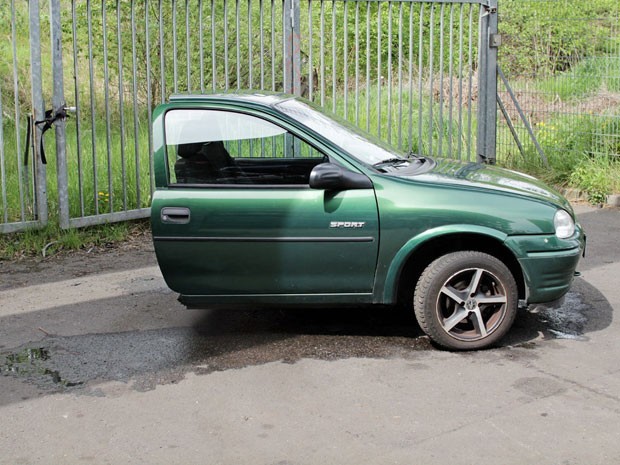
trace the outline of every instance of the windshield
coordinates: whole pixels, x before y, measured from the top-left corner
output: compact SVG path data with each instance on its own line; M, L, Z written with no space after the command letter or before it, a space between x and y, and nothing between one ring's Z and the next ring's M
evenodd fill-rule
M288 99L276 105L278 109L326 138L348 153L367 165L374 166L396 159L403 163L409 163L405 155L377 138L363 131L345 120L334 115L326 116L322 109L310 102L301 101L296 99Z

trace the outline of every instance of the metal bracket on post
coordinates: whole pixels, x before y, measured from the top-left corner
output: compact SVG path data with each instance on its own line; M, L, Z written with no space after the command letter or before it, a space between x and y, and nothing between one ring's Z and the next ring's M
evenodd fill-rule
M478 112L477 147L477 161L483 163L494 164L496 160L497 97L497 52L501 39L498 32L497 0L490 0L489 4L481 18L480 43L479 91Z

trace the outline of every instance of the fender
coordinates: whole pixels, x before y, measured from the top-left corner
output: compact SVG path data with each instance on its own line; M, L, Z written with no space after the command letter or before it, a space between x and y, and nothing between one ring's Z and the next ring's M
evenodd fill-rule
M504 243L508 235L500 231L491 228L469 224L453 224L442 226L424 231L418 235L408 240L398 251L392 259L384 279L384 286L380 301L387 304L395 303L397 299L397 295L399 279L402 269L413 252L427 241L436 238L453 234L473 234L490 237ZM381 294L379 288L377 294ZM378 279L376 283L381 283Z

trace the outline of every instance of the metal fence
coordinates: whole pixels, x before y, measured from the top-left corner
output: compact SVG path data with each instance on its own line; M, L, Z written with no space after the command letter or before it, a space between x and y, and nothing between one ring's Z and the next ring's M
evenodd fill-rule
M499 63L519 105L515 106L506 86L499 80L499 100L507 117L498 120L498 160L505 164L520 166L528 158L537 158L541 152L544 158L558 160L567 166L573 166L581 156L620 158L620 2L608 1L602 14L599 2L577 3L571 0L520 0L520 5L507 11L500 9L500 29L503 39ZM513 124L517 138L513 137L509 123Z
M495 159L497 0L97 0L2 0L7 7L0 9L0 35L11 38L0 49L8 64L0 64L0 169L2 188L0 195L0 233L44 225L50 219L67 228L148 216L152 184L150 116L153 107L174 93L223 91L247 88L289 92L305 96L406 151L471 160ZM47 125L55 130L42 134Z
M39 8L35 3L17 5L11 0L10 8L0 7L0 35L3 39L0 45L1 58L0 65L0 232L10 232L26 228L43 226L47 221L47 207L45 187L46 167L25 153L30 146L30 139L27 135L27 116L31 109L41 102L35 102L33 89L39 89L41 85L40 75L32 64L37 59L30 54L36 54L36 50L30 47L30 43L36 43L40 40L39 29L28 26L29 11L28 6L33 12Z

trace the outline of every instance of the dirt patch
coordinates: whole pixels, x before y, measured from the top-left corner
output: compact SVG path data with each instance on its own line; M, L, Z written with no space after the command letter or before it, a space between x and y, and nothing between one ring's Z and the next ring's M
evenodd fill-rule
M136 228L123 241L106 243L77 250L61 250L53 255L44 257L40 255L34 256L20 256L13 260L0 260L0 291L15 288L34 283L40 284L109 271L118 271L149 266L156 264L151 233L149 229L145 227Z
M620 108L620 93L616 93L607 91L600 91L595 95L591 96L584 100L579 102L572 106L572 111L579 113L590 115L604 115L617 116Z
M589 96L585 99L575 100L563 100L558 95L554 97L546 93L538 91L515 91L515 96L519 105L531 124L536 125L541 122L549 119L550 115L595 116L616 116L620 109L620 93L613 93L602 89L597 94ZM507 92L499 92L508 114L513 121L520 121L520 117L513 101Z

